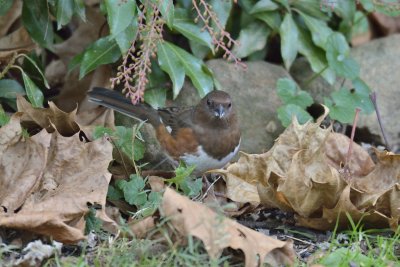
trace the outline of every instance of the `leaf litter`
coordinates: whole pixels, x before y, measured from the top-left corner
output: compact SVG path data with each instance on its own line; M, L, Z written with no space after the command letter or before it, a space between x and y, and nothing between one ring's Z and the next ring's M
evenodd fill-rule
M349 180L344 177L342 167L346 160L347 152L351 139L341 134L332 132L331 127L324 129L319 125L328 113L324 114L316 123L310 122L300 125L295 119L279 137L272 148L264 154L250 154L242 153L237 163L230 164L226 169L213 171L223 175L227 185L227 195L235 201L246 202L255 200L258 193L261 204L267 207L274 207L286 211L295 212L297 225L320 230L331 230L335 227L337 220L339 228L349 228L349 221L346 214L350 215L355 222L362 220L366 227L395 229L399 226L400 212L400 167L399 156L392 153L375 150L378 160L375 164L367 152L359 144L353 143L353 151L348 166L351 172L351 176ZM241 194L239 189L243 185L251 194Z

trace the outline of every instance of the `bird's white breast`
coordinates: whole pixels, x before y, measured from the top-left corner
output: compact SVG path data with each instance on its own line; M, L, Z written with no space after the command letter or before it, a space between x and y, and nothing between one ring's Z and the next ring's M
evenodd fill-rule
M240 143L239 141L239 143L232 152L228 154L228 155L221 159L216 159L210 156L204 151L202 146L199 146L196 153L192 154L185 153L180 159L184 161L188 166L191 165L196 165L195 174L201 174L206 171L213 169L221 168L225 166L237 153L239 149Z

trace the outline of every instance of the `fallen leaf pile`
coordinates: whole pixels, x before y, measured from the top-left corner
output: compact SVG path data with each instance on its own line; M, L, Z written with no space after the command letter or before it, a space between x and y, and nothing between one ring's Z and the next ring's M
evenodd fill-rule
M102 209L98 211L97 216L110 226L109 230L113 230L113 220L108 218L104 211L108 186L111 175L107 170L109 163L112 159L112 146L108 141L100 139L87 143L80 141L78 133L68 137L61 135L57 130L50 133L44 129L30 137L25 137L20 124L21 118L29 114L19 112L13 115L10 122L0 129L0 227L24 230L53 237L55 240L67 243L72 243L84 239L84 232L85 224L84 217L89 211L88 204L101 205ZM48 113L58 112L56 108ZM45 112L41 115L45 117Z
M243 153L237 163L233 163L225 169L214 171L224 175L227 185L227 195L233 200L239 202L253 202L259 198L260 202L267 207L276 207L286 211L295 212L299 225L321 230L333 229L339 217L339 227L345 227L349 225L346 213L350 215L354 221L362 220L366 227L390 227L394 229L398 227L400 216L400 155L394 155L388 152L376 152L379 161L375 164L367 153L357 144L353 143L353 152L348 166L351 172L351 178L346 180L341 168L345 161L350 141L346 136L332 132L331 128L324 129L319 126L322 118L316 123L309 122L300 126L296 120L282 133L270 150L263 154L252 155ZM242 188L246 189L246 194L241 193Z

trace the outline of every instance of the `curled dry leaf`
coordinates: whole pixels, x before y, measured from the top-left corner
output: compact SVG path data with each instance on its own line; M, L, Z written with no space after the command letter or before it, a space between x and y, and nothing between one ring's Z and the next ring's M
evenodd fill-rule
M236 181L241 180L243 185L251 184L256 187L262 204L269 207L277 207L283 210L296 212L299 225L311 227L323 230L332 229L334 226L339 215L339 227L346 227L349 223L346 212L357 222L361 217L366 226L379 227L397 227L399 219L400 195L399 191L400 178L399 155L394 155L378 152L379 162L375 165L367 152L354 142L352 155L348 164L352 177L349 182L344 179L341 173L341 167L345 163L350 140L345 136L320 127L321 118L317 123L309 122L300 126L296 120L282 133L270 150L263 154L255 155L243 154L237 163L232 164L225 170L216 171L225 176L228 187L231 180L235 181L235 188L240 188ZM235 201L240 201L240 193L236 193Z
M23 113L16 113L8 124L0 128L0 227L25 230L44 235L51 236L56 240L66 243L76 242L84 238L84 217L89 211L88 204L98 204L103 208L97 211L97 216L105 222L109 230L115 230L113 221L106 215L104 210L108 185L111 175L107 170L108 165L111 160L112 146L106 141L101 139L88 143L81 142L77 134L70 137L64 137L57 132L49 133L44 129L32 137L23 137L20 122Z
M4 37L0 39L0 61L5 59L10 58L16 53L27 53L34 49L36 46L30 37L28 33L24 27L20 27L19 29Z
M175 229L181 234L185 236L191 235L196 237L203 241L206 250L211 257L216 257L220 255L223 249L228 247L242 250L245 256L245 267L258 266L260 261L269 263L272 266L280 266L293 264L295 256L291 241L284 242L264 235L246 227L234 221L216 213L201 203L194 202L170 189L166 188L163 198L161 208L161 214L169 219Z
M32 127L38 126L47 130L47 132L53 132L56 130L64 136L71 136L75 134L79 131L79 125L75 122L76 116L76 110L72 111L71 113L67 113L61 110L53 103L49 101L49 108L35 108L22 96L17 96L17 103L18 111L23 113L22 115L21 122L25 127L29 129Z

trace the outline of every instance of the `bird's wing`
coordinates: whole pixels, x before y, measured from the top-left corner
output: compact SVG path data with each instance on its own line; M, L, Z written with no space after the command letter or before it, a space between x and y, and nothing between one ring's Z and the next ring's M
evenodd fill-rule
M180 128L192 128L193 125L192 120L192 115L194 108L195 107L169 107L167 108L162 108L158 109L158 113L166 127L170 127L171 133L174 137Z

